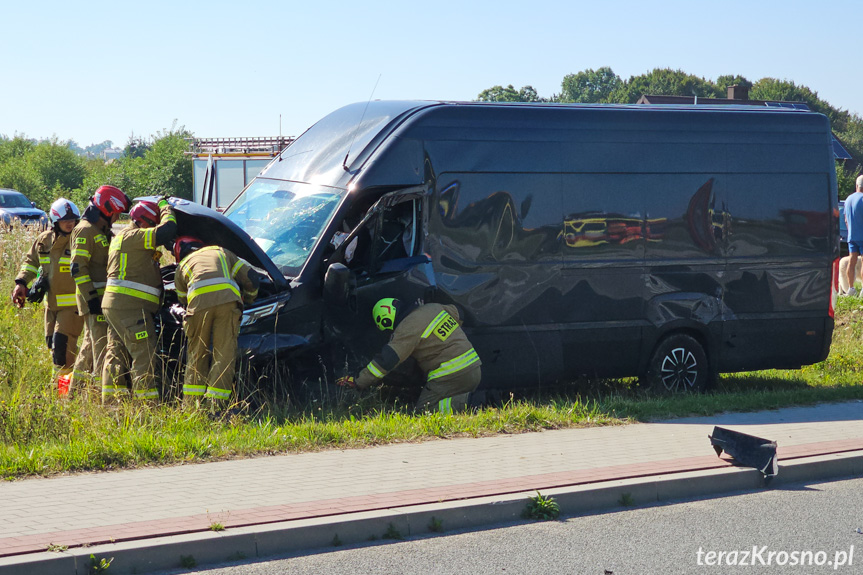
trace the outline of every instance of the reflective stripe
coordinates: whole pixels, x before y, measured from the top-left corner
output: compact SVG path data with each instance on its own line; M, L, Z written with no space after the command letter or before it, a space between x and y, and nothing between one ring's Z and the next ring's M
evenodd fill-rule
M60 264L70 264L71 262L71 257L62 256L64 257L60 257L58 261L59 261Z
M382 378L385 374L375 366L373 362L370 362L367 366L367 368L374 376L378 378Z
M176 290L175 289L177 296L182 298L186 298L187 294L187 292L177 289Z
M112 278L107 281L107 287L124 287L134 289L158 296L161 295L161 289L137 282Z
M157 388L152 388L144 390L135 390L133 395L135 399L141 399L158 398L159 394Z
M205 397L211 398L222 399L229 399L231 394L231 390L220 389L211 387L208 387L206 392Z
M125 279L126 275L127 261L127 254L124 253L120 255L119 261L120 260L118 272L118 279Z
M102 385L102 395L112 395L128 391L127 386L113 385Z
M83 275L85 276L81 276L74 278L75 283L78 285L91 281L91 277L88 275Z
M207 387L204 385L183 385L183 394L189 396L203 396L206 391Z
M438 323L444 319L444 317L449 314L445 311L441 311L431 322L424 331L421 336L422 339L426 339L431 334Z
M144 229L144 245L145 249L149 249L153 250L157 247L155 245L154 238L155 228Z
M106 286L106 282L94 282L94 287L100 288L104 288Z
M75 294L56 294L56 301L57 305L62 307L67 306L73 306L77 305L77 302Z
M72 258L79 257L88 259L92 256L89 251L82 248L76 248L72 250Z
M21 269L21 273L26 273L28 272L36 274L39 270L38 268L31 265L25 264L24 264Z
M238 259L238 260L234 265L231 271L231 277L235 276L238 272L243 266L244 262L243 261Z
M229 279L223 278L211 278L211 279L199 281L194 283L188 293L188 298L190 303L196 296L226 289L230 290L240 298L239 288L236 283Z
M40 256L39 259L40 264L50 264L50 256L46 257L44 256Z
M452 397L447 398L443 399L438 402L438 409L441 414L452 414Z
M161 292L159 289L136 282L110 278L107 283L106 292L127 295L148 301L158 304L160 303Z
M473 347L470 350L449 361L442 363L440 367L430 372L427 377L429 381L448 375L455 373L480 360Z

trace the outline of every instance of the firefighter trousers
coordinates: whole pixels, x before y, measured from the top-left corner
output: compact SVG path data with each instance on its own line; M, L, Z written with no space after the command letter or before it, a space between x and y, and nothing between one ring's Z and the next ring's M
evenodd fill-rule
M49 346L52 351L52 361L56 371L70 372L76 360L77 352L77 342L83 327L83 318L77 314L77 308L70 306L54 311L45 308L45 331L46 343L50 342Z
M187 340L187 355L183 391L184 403L191 403L202 398L223 402L229 400L234 389L235 360L237 345L237 339L242 312L240 306L234 301L200 310L185 315L184 328Z
M81 347L75 362L70 383L70 393L77 394L91 391L101 395L101 378L107 344L108 323L103 314L93 315L88 313L84 316L84 329Z
M156 339L153 314L140 309L103 309L108 325L107 345L102 373L102 404L127 396L126 375L130 376L132 397L137 400L157 401L159 393L156 387L154 371L156 348Z
M471 392L475 391L481 381L481 365L468 366L468 367L445 378L436 379L427 382L421 393L416 406L416 411L439 411L443 413L449 413L461 411L467 407Z

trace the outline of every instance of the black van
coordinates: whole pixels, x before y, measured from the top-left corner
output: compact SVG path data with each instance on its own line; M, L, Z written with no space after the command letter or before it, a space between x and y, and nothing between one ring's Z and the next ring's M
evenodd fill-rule
M371 323L371 307L382 296L455 303L464 311L466 331L483 361L483 387L524 387L582 376L644 376L661 390L703 389L717 372L797 367L821 361L828 355L833 327L832 287L839 254L837 188L828 118L812 112L751 107L574 105L379 101L349 105L320 120L270 163L222 215L196 204L177 202L181 231L226 246L268 275L258 301L244 312L239 345L249 363L316 361L344 373L363 366L384 342Z

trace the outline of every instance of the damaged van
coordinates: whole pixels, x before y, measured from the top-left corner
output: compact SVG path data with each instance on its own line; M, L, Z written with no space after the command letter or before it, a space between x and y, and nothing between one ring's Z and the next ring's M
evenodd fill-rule
M371 324L371 307L382 297L454 303L462 310L467 334L483 362L483 387L504 389L590 377L640 376L663 392L706 389L717 373L803 366L823 360L828 355L834 323L832 295L839 254L837 189L828 119L808 111L746 107L573 105L376 101L345 106L319 121L276 157L222 214L189 202L175 201L181 230L232 250L266 275L258 300L244 311L238 345L248 366L280 365L355 374L385 342Z

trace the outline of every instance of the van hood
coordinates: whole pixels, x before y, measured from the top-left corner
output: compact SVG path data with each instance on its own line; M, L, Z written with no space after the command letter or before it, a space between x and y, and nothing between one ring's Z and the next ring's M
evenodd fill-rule
M199 238L206 243L218 245L229 250L252 265L265 270L272 279L274 286L280 291L287 289L288 281L257 243L243 230L233 222L215 210L184 199L172 198L169 201L174 209L177 222L179 235L191 235ZM135 198L157 201L157 197L151 198Z

